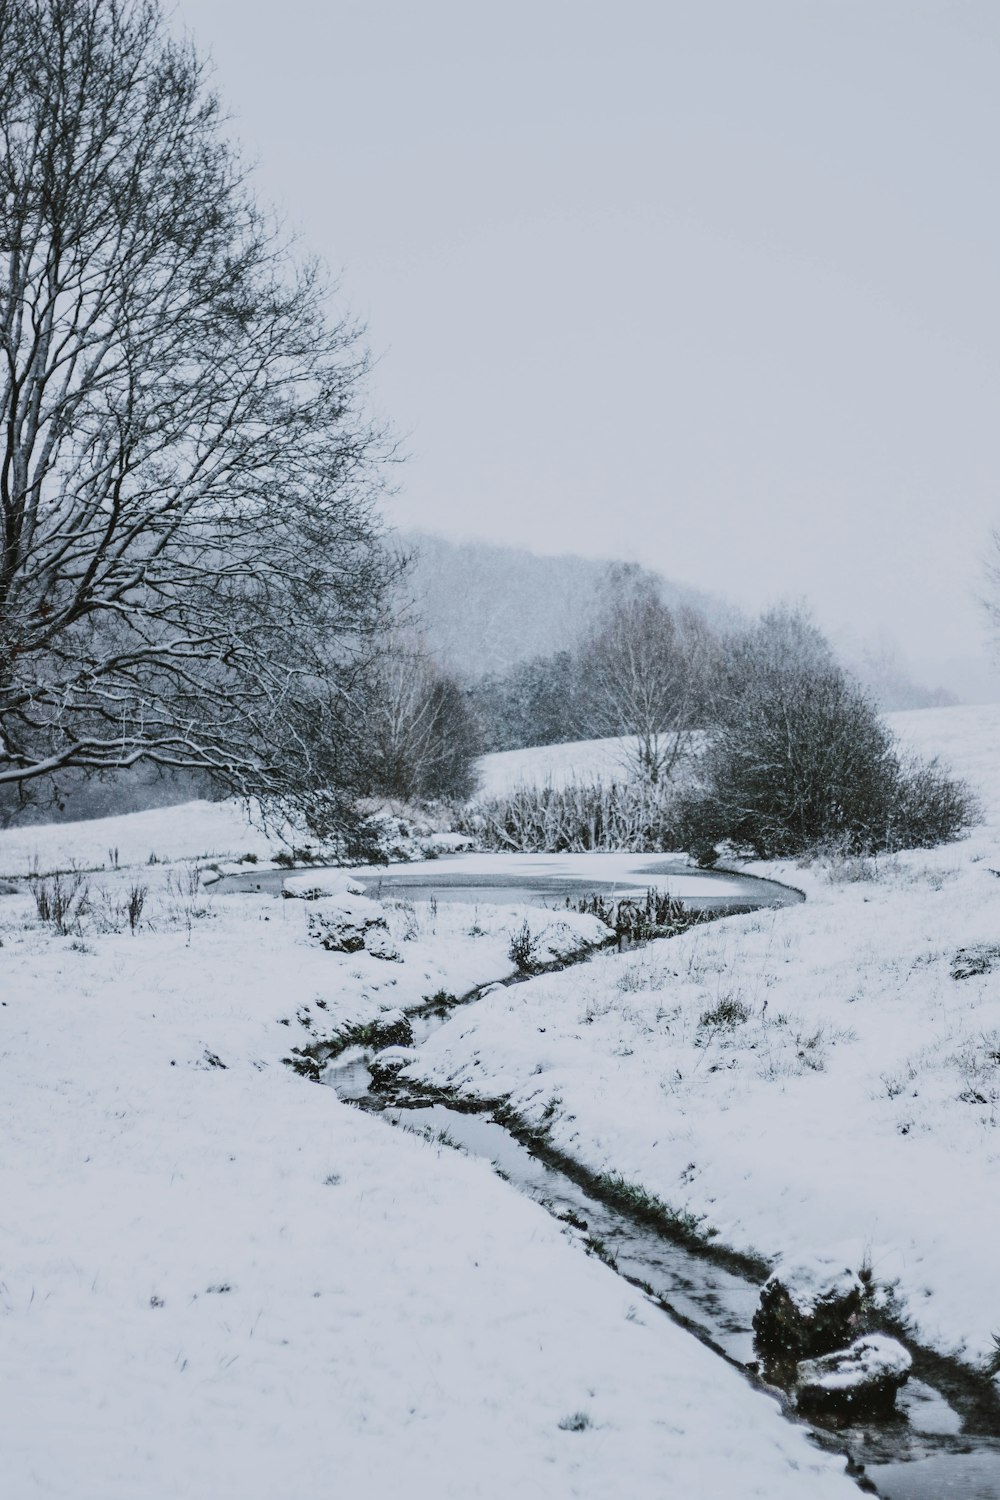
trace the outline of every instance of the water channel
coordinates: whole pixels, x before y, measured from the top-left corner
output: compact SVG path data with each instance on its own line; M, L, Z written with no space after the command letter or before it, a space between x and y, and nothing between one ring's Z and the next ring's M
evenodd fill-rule
M735 1257L683 1243L602 1198L600 1186L586 1171L521 1135L515 1122L499 1122L489 1110L474 1112L401 1084L388 1090L373 1087L368 1055L355 1049L327 1066L322 1078L344 1100L378 1114L394 1126L420 1131L490 1162L501 1176L560 1220L566 1234L607 1259L617 1273L644 1291L667 1314L758 1384L751 1321L759 1297L760 1271ZM813 1420L806 1424L817 1444L847 1455L860 1488L890 1500L1000 1500L1000 1404L986 1382L911 1344L915 1367L892 1420L852 1427L823 1427ZM356 872L372 892L425 899L556 905L582 891L622 895L633 893L617 869L602 879L585 879L567 869L522 868L505 875L471 866L467 874L433 863L431 869L396 866L389 873ZM655 883L717 915L802 900L801 893L746 877L695 871L674 861L635 861L637 890ZM429 1005L410 1013L416 1047L447 1021L455 1008ZM223 889L278 889L286 871L226 878ZM786 1397L775 1391L789 1420L798 1421ZM476 1004L475 993L460 1003Z

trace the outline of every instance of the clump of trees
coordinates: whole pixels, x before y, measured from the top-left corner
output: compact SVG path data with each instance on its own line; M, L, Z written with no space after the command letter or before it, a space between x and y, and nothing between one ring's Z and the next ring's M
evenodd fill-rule
M692 608L674 612L664 603L655 579L632 566L612 569L608 582L609 601L594 630L580 647L577 719L586 737L629 736L633 742L630 754L634 774L653 783L670 781L690 752L692 735L702 719L708 697L714 641L706 621Z
M670 781L682 767L707 704L717 639L704 617L692 608L671 609L664 600L656 577L633 565L609 567L596 603L594 623L573 649L523 662L504 675L490 674L470 686L469 701L479 723L484 750L500 750L597 738L625 736L634 738L631 771L653 782Z
M223 791L257 797L303 816L319 834L340 828L365 777L361 706L396 566L382 542L376 505L386 444L360 411L365 356L354 325L327 317L328 291L316 266L296 266L273 223L256 206L238 158L220 134L220 110L191 46L171 39L155 0L0 0L0 692L0 789L39 787L65 771L114 772L140 763L207 775Z
M527 746L566 743L580 737L582 695L578 657L575 652L561 651L549 656L537 656L519 663L504 674L490 673L468 684L468 703L477 723L484 752L503 751Z
M687 845L696 848L724 840L761 858L789 856L826 845L853 853L931 845L954 838L979 816L971 791L936 763L907 759L872 701L839 665L819 631L800 615L779 610L727 645L704 730L704 745L697 767L697 787L682 796L677 812Z
M906 758L877 708L854 678L840 666L822 634L801 613L773 611L754 626L717 637L698 619L678 619L644 586L625 576L601 625L576 656L577 738L613 733L634 735L632 758L621 781L595 785L524 787L477 805L466 823L491 848L525 850L625 849L651 851L685 848L709 864L720 842L760 858L792 856L825 847L856 853L930 845L953 839L978 818L978 805L967 787L937 763Z

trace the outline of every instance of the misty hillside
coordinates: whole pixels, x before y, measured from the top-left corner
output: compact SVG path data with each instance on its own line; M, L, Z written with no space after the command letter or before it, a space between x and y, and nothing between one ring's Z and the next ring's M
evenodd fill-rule
M589 559L573 555L541 556L527 550L478 542L459 543L429 533L411 532L399 536L400 544L415 558L406 585L427 648L442 665L462 678L475 679L487 673L503 674L518 663L573 648L597 618L602 607L610 559ZM954 693L915 681L892 640L884 633L876 643L847 637L837 643L840 658L886 712L938 706L960 701ZM666 604L696 606L716 628L739 626L742 611L724 599L651 573L658 581Z
M571 556L539 556L523 549L502 547L480 542L458 543L422 532L401 535L402 546L416 555L406 588L421 622L421 632L431 653L450 670L463 677L476 677L486 672L503 672L522 660L572 648L600 613L604 583L611 561ZM696 605L713 623L733 622L738 612L718 598L661 578L662 595L669 605Z

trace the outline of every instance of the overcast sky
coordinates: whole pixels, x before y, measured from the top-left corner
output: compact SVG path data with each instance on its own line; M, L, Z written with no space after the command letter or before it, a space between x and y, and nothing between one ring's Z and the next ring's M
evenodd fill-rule
M176 14L212 58L235 135L258 162L258 188L340 276L343 303L366 321L376 357L371 400L403 436L409 456L391 512L399 524L555 551L631 558L755 608L780 598L808 598L825 627L895 635L919 673L976 690L961 674L982 670L989 651L981 609L982 561L1000 514L1000 7L992 0L604 0L327 0L180 0Z

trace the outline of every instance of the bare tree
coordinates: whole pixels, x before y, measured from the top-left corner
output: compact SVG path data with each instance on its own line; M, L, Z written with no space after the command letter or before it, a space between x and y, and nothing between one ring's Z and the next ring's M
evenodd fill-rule
M385 653L374 675L369 709L364 721L371 791L403 798L468 797L475 788L474 758L479 752L478 731L462 690L454 679L438 668L417 644L397 638Z
M168 39L156 0L0 0L0 625L0 784L24 784L68 768L116 769L142 761L207 771L231 790L298 803L320 818L336 778L348 785L359 747L351 741L352 699L366 643L379 628L391 561L380 544L375 502L380 439L357 415L357 389L365 367L355 328L324 318L325 288L316 267L296 270L274 225L257 210L235 155L220 136L219 108L191 46Z
M704 696L704 670L712 640L706 623L692 610L671 611L662 600L655 579L635 567L618 567L610 575L610 601L601 622L581 652L582 733L601 736L633 735L636 747L630 756L632 767L652 782L671 779L688 751Z

